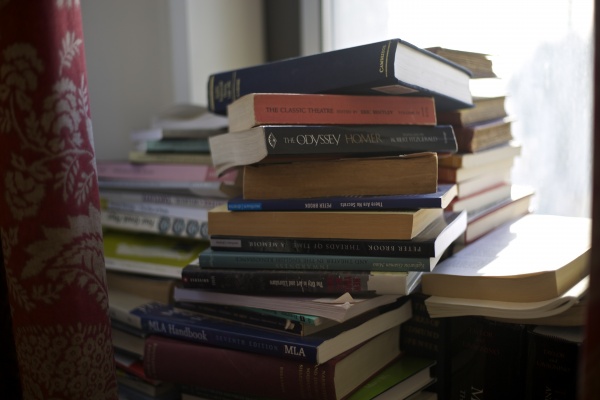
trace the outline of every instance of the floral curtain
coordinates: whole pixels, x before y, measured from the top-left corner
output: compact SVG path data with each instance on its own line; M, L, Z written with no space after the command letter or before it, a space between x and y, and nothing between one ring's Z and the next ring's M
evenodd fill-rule
M0 365L2 388L14 392L13 398L37 399L116 399L117 395L106 286L95 159L89 103L80 5L78 0L0 0L0 235L2 255L0 286L4 286L0 301L2 361Z

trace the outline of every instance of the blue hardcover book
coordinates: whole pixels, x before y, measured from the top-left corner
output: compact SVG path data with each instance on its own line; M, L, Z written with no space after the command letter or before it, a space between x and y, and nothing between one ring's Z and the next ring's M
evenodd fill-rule
M434 96L437 110L441 111L472 107L472 98L469 87L470 71L444 58L399 39L392 39L363 45L306 56L291 58L234 70L217 72L209 76L207 89L209 110L219 114L226 114L228 104L246 94L260 92L283 93L330 93Z
M138 318L138 326L150 333L182 340L200 343L211 346L228 348L300 361L308 363L322 363L370 339L380 333L399 325L412 317L411 303L406 296L396 302L382 308L380 314L365 322L361 319L349 320L347 324L341 324L309 336L300 336L209 318L193 312L176 308L172 305L153 302L139 307L131 311L132 315Z
M457 194L457 185L448 183L438 184L438 191L432 193L378 196L354 196L311 198L277 199L262 199L256 200L244 199L241 195L228 200L228 209L232 211L259 211L266 210L270 211L283 210L307 210L312 211L325 209L332 210L380 210L403 209L436 208L446 208L450 202Z

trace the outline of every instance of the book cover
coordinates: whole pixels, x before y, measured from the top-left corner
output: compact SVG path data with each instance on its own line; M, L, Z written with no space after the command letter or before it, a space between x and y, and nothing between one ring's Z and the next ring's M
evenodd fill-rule
M139 274L179 279L181 278L181 268L196 260L200 252L209 246L207 241L189 240L173 237L169 237L150 234L135 233L123 231L104 230L103 247L107 271L111 270Z
M416 97L369 95L341 95L319 94L283 93L250 93L236 100L227 106L227 116L229 120L229 131L234 132L248 129L258 125L347 125L380 124L433 125L437 123L434 99L430 97Z
M262 163L314 159L335 159L362 156L397 156L403 154L426 152L451 153L459 149L452 125L422 126L418 125L262 125L244 131L221 134L209 138L212 161L218 175L230 170L234 167Z
M267 261L262 268L257 265L253 269L217 268L205 268L198 265L190 264L182 269L182 280L184 287L204 289L212 289L227 292L257 294L298 295L340 295L346 293L355 296L362 296L376 294L408 295L418 285L421 273L417 271L401 272L322 270L315 267L302 270L294 269L270 269Z
M321 210L325 209L336 210L379 210L402 209L433 208L446 208L457 195L457 185L450 183L442 183L437 185L437 190L431 193L390 195L386 196L362 196L358 195L303 198L271 199L244 199L241 195L227 200L228 210L233 211L265 211L286 210L290 211L297 210Z
M443 214L443 210L434 208L410 210L354 211L331 211L327 210L311 211L230 211L224 205L211 209L208 214L208 235L268 236L298 238L328 238L351 239L384 239L407 240L412 239Z
M272 62L229 71L219 71L208 76L208 109L216 113L224 114L228 104L246 94L262 92L294 93L367 94L383 94L400 95L405 94L433 96L436 100L436 106L439 110L463 108L472 106L472 99L469 89L470 71L434 54L400 39L393 39L364 45ZM427 74L421 73L425 69Z
M272 163L248 165L243 167L243 199L280 199L362 195L373 196L431 193L436 192L438 182L437 153L429 152L396 156L378 157L357 157L333 160L304 161L285 163Z
M411 240L364 240L360 239L298 238L247 236L234 236L212 235L210 239L210 247L216 251L276 253L327 255L390 257L438 258L464 233L467 223L467 212L450 212L444 211L444 213L430 224L421 232Z
M323 400L344 398L369 378L387 365L400 355L398 343L399 328L395 327L336 357L322 364L312 364L301 361L200 344L153 335L147 339L145 349L144 368L147 375L153 378L176 383L203 387L207 389L238 393L250 396L263 396L268 398L307 399Z
M537 214L528 214L514 220L508 221L439 263L433 271L422 276L422 290L425 294L445 297L518 302L544 301L558 297L570 289L588 274L591 243L591 222L589 218L560 216Z
M410 302L405 300L389 306L378 315L366 321L359 319L347 321L343 326L337 325L308 336L300 336L236 323L210 317L194 312L156 302L143 305L131 311L132 316L138 318L140 328L149 333L192 342L208 346L221 347L309 363L322 364L346 351L367 341L377 335L398 326L412 316Z
M254 295L231 293L226 293L218 291L176 287L173 296L175 302L206 303L233 306L249 307L280 312L312 315L333 320L339 322L345 321L381 306L396 302L398 295L380 295L365 297L354 297L346 293L340 297L314 296L288 296Z
M527 392L527 399L535 400L540 399L574 399L580 392L580 371L582 356L582 346L584 338L584 326L567 327L545 326L537 326L528 332Z

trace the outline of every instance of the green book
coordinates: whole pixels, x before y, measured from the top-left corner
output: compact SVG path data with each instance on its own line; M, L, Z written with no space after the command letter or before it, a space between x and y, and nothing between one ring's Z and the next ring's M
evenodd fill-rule
M431 368L436 362L431 359L418 357L407 355L402 355L397 359L382 370L353 393L347 400L378 399L400 399L405 398L419 391L436 380L431 374Z

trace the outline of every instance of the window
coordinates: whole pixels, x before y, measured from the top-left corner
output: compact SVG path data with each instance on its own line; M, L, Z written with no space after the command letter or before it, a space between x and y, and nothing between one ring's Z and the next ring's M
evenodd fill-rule
M359 0L322 0L323 29L323 50L330 50L398 37L421 47L438 46L491 54L496 73L502 78L509 95L506 104L507 110L516 120L513 127L514 137L522 143L522 153L514 166L512 179L513 183L533 186L536 190L534 206L536 212L562 215L591 216L593 65L593 0L587 0L498 0L488 1L466 0L372 0L367 2Z

